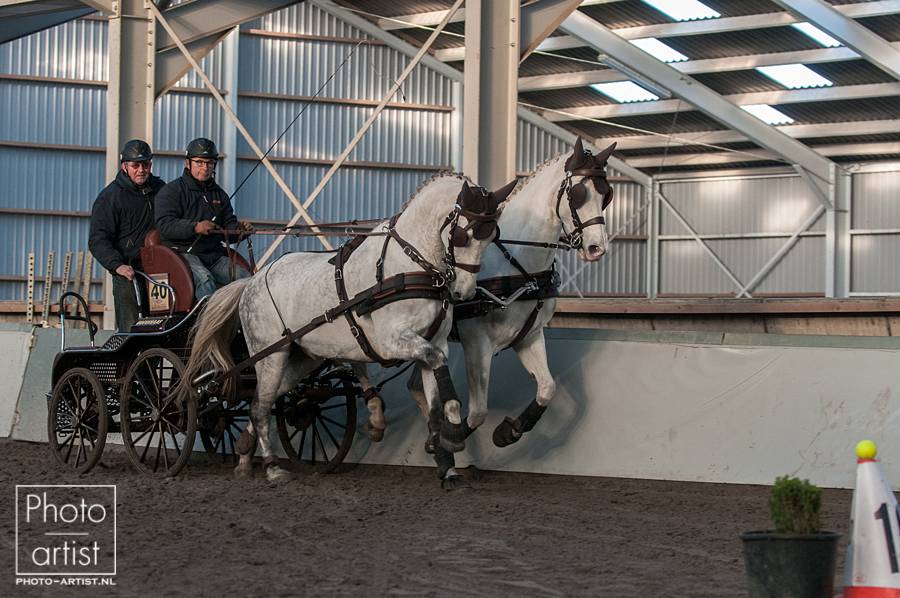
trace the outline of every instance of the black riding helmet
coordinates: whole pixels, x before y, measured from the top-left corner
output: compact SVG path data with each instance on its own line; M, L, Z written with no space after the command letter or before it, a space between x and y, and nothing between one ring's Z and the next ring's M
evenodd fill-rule
M142 140L138 139L132 139L125 143L120 154L120 162L132 161L135 162L149 161L153 159L153 154L149 144Z
M186 152L186 158L202 158L214 160L218 160L220 158L215 144L212 140L205 138L198 138L193 140L187 145Z

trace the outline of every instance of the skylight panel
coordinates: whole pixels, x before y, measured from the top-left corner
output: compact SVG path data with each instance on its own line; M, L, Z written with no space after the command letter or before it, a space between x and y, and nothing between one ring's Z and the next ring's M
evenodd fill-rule
M802 22L800 23L793 23L791 26L805 34L820 44L825 47L838 47L842 45L841 42L810 23L806 22Z
M715 18L722 16L718 12L708 7L697 0L642 0L647 4L678 21L685 21Z
M777 125L790 124L796 121L792 118L767 104L756 104L752 105L746 105L740 106L746 111L770 125Z
M833 85L833 82L823 77L803 64L787 64L783 65L756 67L756 70L775 81L790 89L821 87L828 87Z
M630 39L631 43L660 60L667 63L687 61L688 57L655 38Z
M648 91L642 87L631 81L619 81L621 82L600 83L592 84L591 87L618 102L623 103L641 102L658 100L660 97Z

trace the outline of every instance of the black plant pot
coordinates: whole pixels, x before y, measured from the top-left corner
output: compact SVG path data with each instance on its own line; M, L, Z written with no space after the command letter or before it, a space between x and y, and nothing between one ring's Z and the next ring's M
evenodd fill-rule
M831 532L822 532L815 534L787 534L768 531L753 531L740 534L743 544L750 598L832 598L833 591L837 543L842 534Z

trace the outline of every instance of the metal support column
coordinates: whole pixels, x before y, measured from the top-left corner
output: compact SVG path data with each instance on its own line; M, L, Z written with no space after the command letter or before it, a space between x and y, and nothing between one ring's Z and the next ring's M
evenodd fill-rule
M238 115L238 98L239 86L238 82L239 60L239 26L231 30L222 42L223 61L224 65L223 74L223 86L226 93L224 97L228 106L234 113ZM225 158L219 183L227 192L232 193L236 185L237 167L237 129L226 124L222 129L222 147Z
M650 186L643 186L642 191L648 206L647 227L646 292L648 299L654 299L658 296L659 288L659 262L660 250L659 243L660 221L660 203L659 199L660 189L660 182L654 179Z
M849 296L850 286L850 217L851 175L844 170L835 165L833 175L830 199L833 207L826 212L826 240L825 254L826 258L825 285L825 296L831 298L841 298Z
M114 4L115 11L110 14L109 23L108 63L109 79L107 95L107 145L105 179L112 181L119 167L119 150L128 139L139 138L153 145L154 99L155 23L146 0L122 0ZM115 326L115 317L111 277L108 273L104 279L105 306L102 326L108 330ZM89 288L84 293L89 296Z
M490 188L500 187L515 177L517 94L518 66L520 57L519 38L519 2L515 0L468 1L466 13L465 137L466 173L480 184ZM478 73L471 72L477 62Z

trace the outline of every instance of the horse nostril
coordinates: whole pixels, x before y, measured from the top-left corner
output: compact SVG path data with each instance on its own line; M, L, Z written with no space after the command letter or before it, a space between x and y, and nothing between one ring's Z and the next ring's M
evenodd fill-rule
M597 245L589 245L588 250L589 254L593 256L602 256L605 251L604 251Z
M454 299L459 300L463 299L462 298L462 293L458 291L456 291L453 293Z

